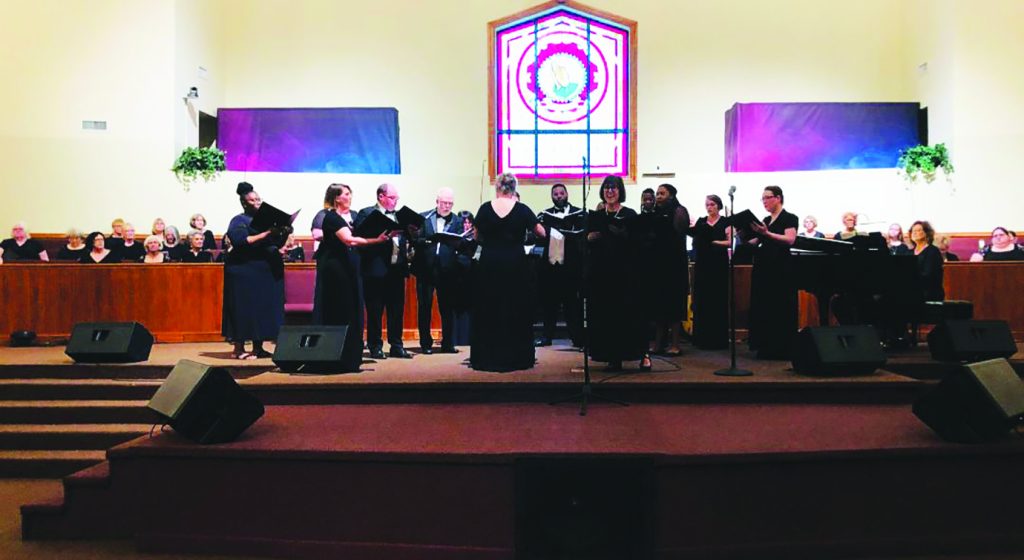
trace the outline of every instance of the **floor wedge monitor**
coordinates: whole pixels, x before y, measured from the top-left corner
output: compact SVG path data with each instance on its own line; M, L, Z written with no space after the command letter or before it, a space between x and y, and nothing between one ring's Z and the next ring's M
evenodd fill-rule
M933 359L940 361L979 361L997 358L1009 358L1018 351L1009 325L1006 321L994 320L947 320L935 327L928 335L928 346Z
M961 369L946 375L939 383L921 396L913 405L913 413L945 440L964 443L976 443L996 440L1006 436L1011 429L1022 424L1021 420L1024 415L1024 383L1007 360L1001 358L963 365Z
M204 444L231 442L263 415L264 408L261 402L238 385L227 370L188 360L180 360L148 403L148 407L155 412L178 433L190 440Z
M283 326L280 330L272 360L282 372L299 373L339 373L343 371L341 359L348 326L333 326L315 325L313 326Z
M152 334L142 324L135 322L112 323L79 323L74 326L65 353L76 362L95 363L128 363L147 361L154 341Z
M796 348L792 362L794 371L802 375L817 376L836 376L863 375L873 373L886 363L886 356L874 327L860 325L829 327L806 327L798 333Z

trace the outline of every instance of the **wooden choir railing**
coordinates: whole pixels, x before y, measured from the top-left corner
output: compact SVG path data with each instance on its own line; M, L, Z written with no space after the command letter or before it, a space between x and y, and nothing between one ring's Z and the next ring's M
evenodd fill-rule
M51 263L47 264L0 264L0 337L18 329L34 330L43 340L67 337L75 323L95 321L137 321L143 323L161 342L202 341L220 341L223 271L220 264L106 265L89 265ZM1024 299L1017 294L1024 281L1024 263L946 263L945 284L947 299L972 300L976 319L1007 319L1017 339L1024 339ZM748 323L750 266L737 266L737 326L744 331ZM403 335L408 341L418 338L417 329L415 278L407 283ZM800 326L817 324L817 306L809 294L800 292ZM286 265L286 274L314 267L312 263ZM436 306L432 320L432 331L440 329Z

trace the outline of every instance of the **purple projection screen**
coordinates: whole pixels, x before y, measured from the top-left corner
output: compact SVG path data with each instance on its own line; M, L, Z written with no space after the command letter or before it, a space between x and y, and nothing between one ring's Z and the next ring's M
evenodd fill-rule
M218 147L226 152L226 168L233 171L309 172L322 173L399 174L401 170L400 159L398 113L396 108L309 108L287 109L222 109L218 109Z
M738 103L725 113L725 171L730 172L750 172L880 168L896 168L899 150L919 144L920 139L920 103Z

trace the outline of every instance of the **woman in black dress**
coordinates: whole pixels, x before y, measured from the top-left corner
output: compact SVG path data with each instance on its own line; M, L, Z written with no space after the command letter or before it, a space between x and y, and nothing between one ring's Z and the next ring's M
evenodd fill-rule
M943 258L940 250L933 244L935 232L928 221L915 221L909 231L911 240L914 244L913 253L917 256L918 271L923 301L944 301L943 270Z
M532 327L534 299L530 286L530 269L524 249L524 240L527 232L534 231L540 238L545 236L544 228L538 224L535 213L527 206L517 201L517 181L514 175L506 173L499 176L495 184L495 199L482 205L476 214L474 235L482 250L476 276L471 342L470 366L478 370L501 372L533 368L535 360Z
M105 236L101 232L95 231L88 235L85 242L85 246L90 250L80 258L79 262L85 264L111 264L120 262L119 255L116 251L106 248L105 244L106 240Z
M234 217L230 222L227 234L231 241L232 249L225 260L222 329L223 336L234 344L233 358L245 360L272 356L263 347L263 341L275 339L284 320L284 268L279 249L273 244L270 231L258 232L250 228L254 215L263 201L248 182L241 182L237 190L244 212ZM244 345L247 340L252 340L252 352L246 352Z
M314 314L318 324L348 326L341 357L341 372L359 372L363 348L363 293L359 253L353 248L386 242L391 238L387 232L375 238L369 239L353 235L351 223L342 216L351 216L350 211L352 192L348 185L338 183L331 185L334 206L326 212L321 223L323 235L315 256L317 264L317 277L314 301Z
M795 241L799 222L797 216L783 209L784 197L781 187L769 186L763 190L762 203L769 215L763 219L763 224L753 224L752 228L756 236L751 242L756 245L753 263L751 286L750 330L749 343L751 349L756 351L758 359L787 360L791 358L793 343L797 329L797 293L790 260L790 248Z
M1019 261L1024 260L1024 252L1016 243L1016 235L1011 235L1010 231L1002 227L997 227L992 231L991 238L991 246L986 249L980 259L976 259L972 256L972 261L976 260L991 261Z
M645 322L645 314L641 308L638 276L642 273L639 267L637 246L626 225L637 217L637 212L624 206L625 190L621 177L609 176L603 180L600 193L604 206L590 215L587 238L590 254L587 275L587 313L589 325L588 342L590 357L596 361L607 362L612 370L621 369L623 361L639 360L641 370L649 370L651 366L650 355L647 350L648 332Z
M681 322L687 318L687 308L689 292L689 269L686 240L690 226L690 219L687 209L678 202L676 188L669 184L662 184L657 188L655 213L657 217L655 229L654 258L650 263L654 284L652 294L657 294L657 303L651 307L654 324L654 337L653 350L669 356L677 356L681 354L680 344Z
M42 244L38 241L30 237L26 225L20 221L12 226L12 237L4 240L0 242L1 256L9 261L49 261L48 255Z
M693 229L694 245L696 260L694 267L693 314L693 343L700 349L719 349L728 347L728 248L731 237L729 219L720 215L724 204L719 196L713 194L706 197L705 204L707 216L698 219Z
M453 284L455 296L453 303L454 317L452 332L454 345L459 346L469 345L471 341L472 326L473 292L476 265L478 261L475 257L478 246L473 234L475 217L471 211L460 211L455 219L463 224L463 234L467 236L456 249L456 265Z

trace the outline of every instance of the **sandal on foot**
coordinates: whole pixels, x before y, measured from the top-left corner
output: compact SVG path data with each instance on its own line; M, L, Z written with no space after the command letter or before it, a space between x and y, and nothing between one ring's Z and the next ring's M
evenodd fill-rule
M251 353L247 352L242 352L238 354L232 354L232 358L238 360L253 360L257 358L257 356Z
M639 365L639 370L644 371L650 371L652 368L652 362L651 357L649 353L645 353L641 359Z

